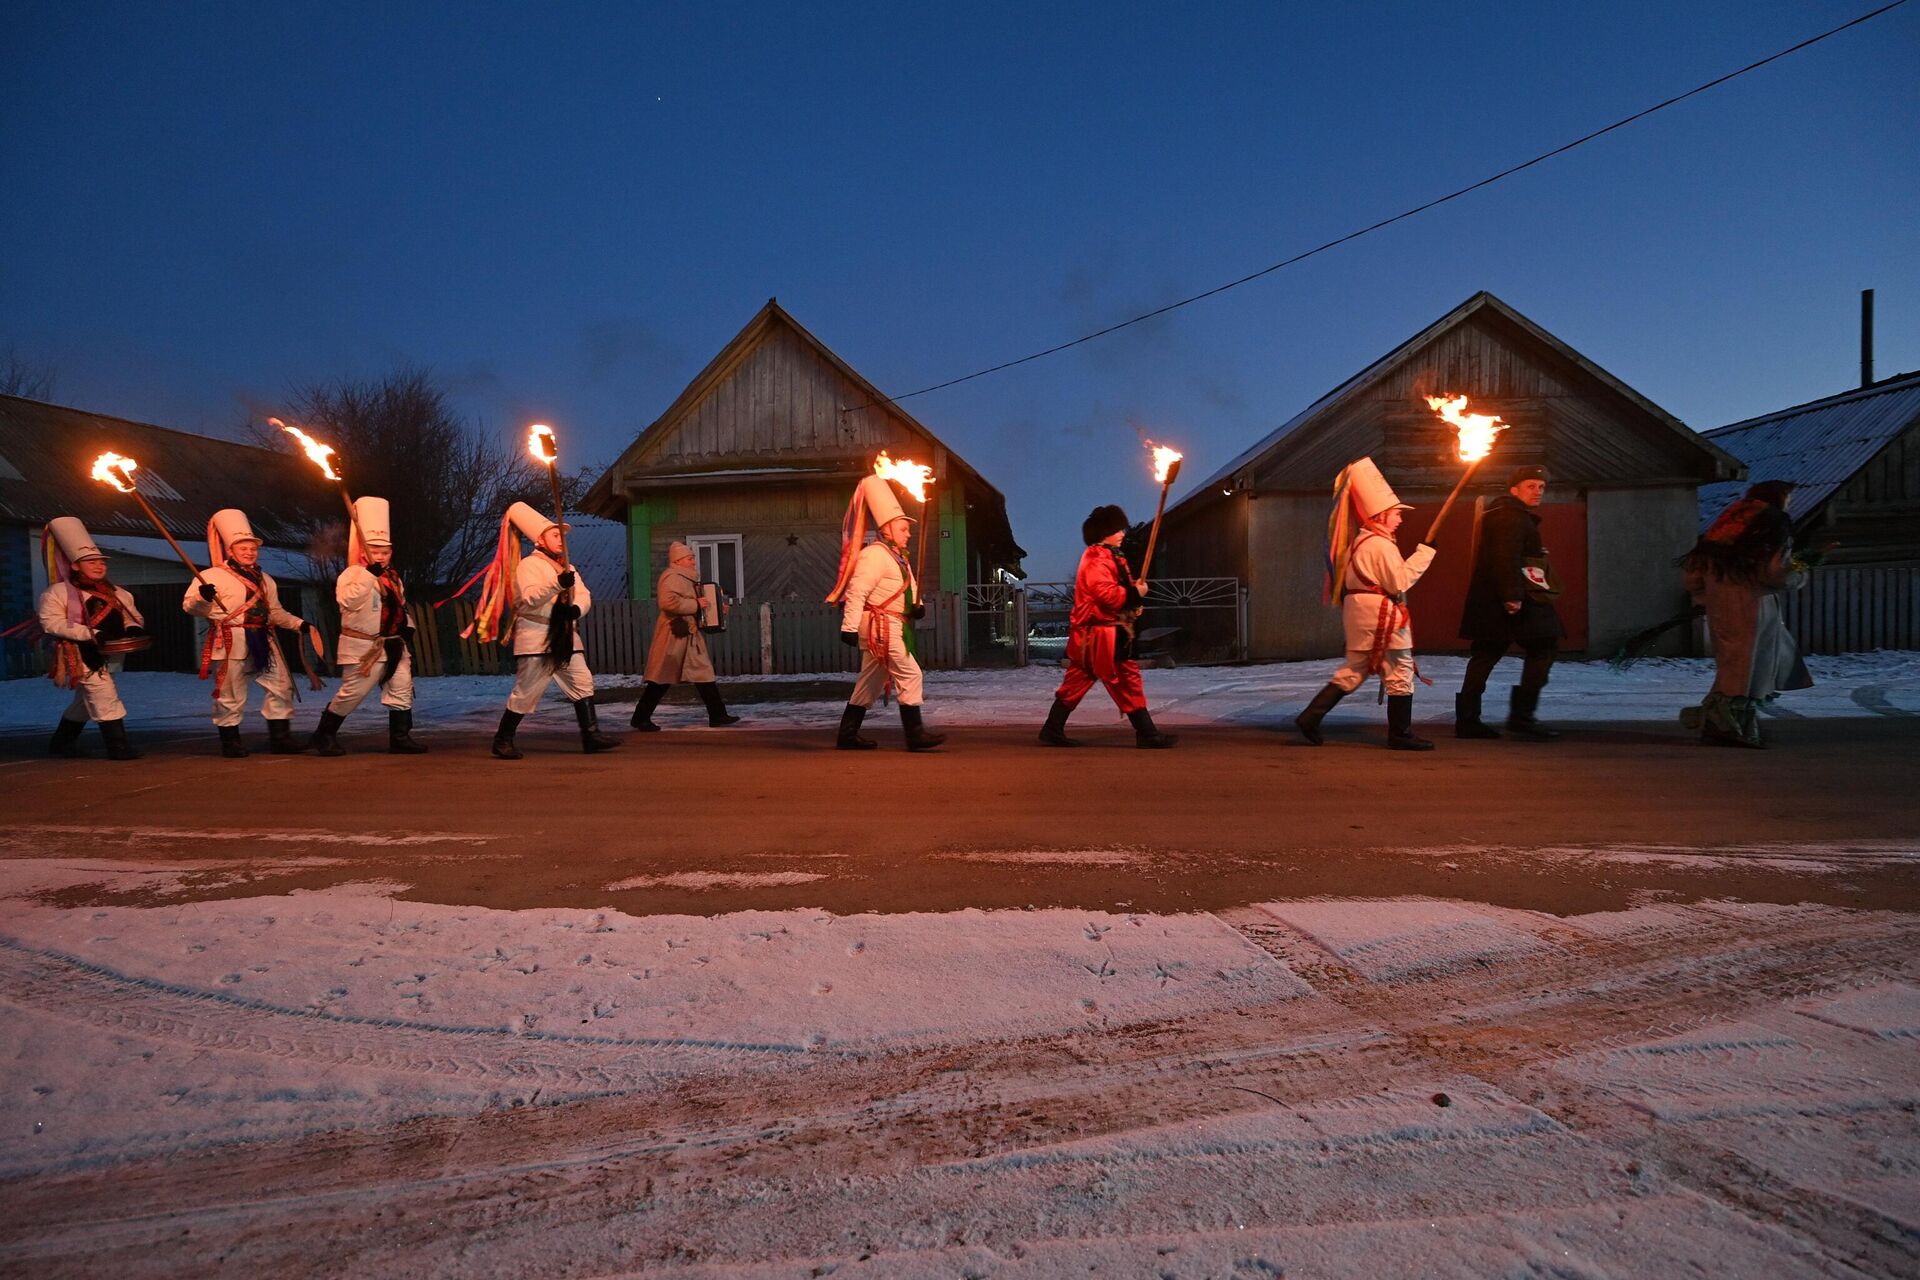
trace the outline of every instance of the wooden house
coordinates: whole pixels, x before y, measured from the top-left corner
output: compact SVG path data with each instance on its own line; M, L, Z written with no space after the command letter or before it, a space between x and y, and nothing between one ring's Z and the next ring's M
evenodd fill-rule
M819 601L832 586L839 563L842 519L854 488L880 450L933 467L934 480L925 513L906 506L922 522L915 536L930 539L924 559L925 592L964 592L967 584L1019 572L1024 551L1014 542L1002 494L915 418L895 404L771 299L595 482L582 504L585 511L625 523L633 598L650 598L670 541L683 540L696 549L702 574L734 598L757 601Z
M1411 595L1417 645L1424 651L1465 649L1456 634L1470 566L1472 499L1498 496L1512 467L1525 463L1545 463L1553 478L1542 512L1544 537L1565 585L1558 607L1570 633L1565 649L1606 653L1633 633L1670 617L1684 601L1673 561L1695 538L1698 486L1744 475L1740 461L1488 292L1480 292L1348 379L1230 462L1169 511L1162 537L1167 576L1236 575L1247 585L1247 653L1258 660L1332 657L1343 647L1338 613L1321 602L1331 482L1346 462L1370 454L1414 511L1401 530L1410 551L1461 474L1452 432L1425 403L1426 394L1468 395L1472 411L1497 414L1509 424L1443 532L1436 564Z

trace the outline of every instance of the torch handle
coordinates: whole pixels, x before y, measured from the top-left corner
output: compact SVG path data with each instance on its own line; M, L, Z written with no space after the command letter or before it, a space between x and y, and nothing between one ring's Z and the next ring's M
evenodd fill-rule
M914 573L915 587L914 593L915 603L924 604L921 594L922 590L920 584L923 578L924 558L928 539L927 522L928 501L922 499L922 514L919 531L919 545L916 551L916 556Z
M1146 582L1157 545L1157 540L1161 525L1171 481L1171 477L1163 484L1149 538L1139 574L1141 580Z
M1433 541L1455 502L1484 459L1477 459L1466 467L1461 477L1446 500L1422 541L1428 545L1433 545Z
M349 517L349 526L352 532L352 538L349 545L347 559L351 564L351 541L358 541L364 552L365 542L359 523L355 506L343 480L338 482L338 488Z
M194 564L163 524L157 514L135 486L130 491L156 528L173 549L196 580L206 586L206 581L201 572Z

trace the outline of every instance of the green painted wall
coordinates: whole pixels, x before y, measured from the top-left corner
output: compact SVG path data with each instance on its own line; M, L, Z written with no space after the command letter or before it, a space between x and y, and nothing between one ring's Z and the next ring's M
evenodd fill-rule
M627 516L628 529L629 593L632 599L652 599L654 592L654 584L661 566L652 564L651 545L654 525L672 522L675 517L675 503L670 499L652 499L629 502Z
M964 482L956 476L950 484L940 488L938 510L940 532L951 532L951 536L940 538L939 555L939 589L952 592L964 590L968 580L968 560L967 527Z

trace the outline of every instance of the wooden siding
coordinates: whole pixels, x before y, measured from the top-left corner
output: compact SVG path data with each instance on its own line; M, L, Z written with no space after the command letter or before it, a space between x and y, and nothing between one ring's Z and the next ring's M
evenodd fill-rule
M1823 566L1811 572L1807 586L1782 598L1782 616L1804 653L1829 654L1887 649L1906 650L1920 648L1920 568L1851 568Z
M1829 561L1834 564L1881 564L1920 563L1920 420L1905 429L1848 479L1823 505L1802 540L1817 543L1837 542Z

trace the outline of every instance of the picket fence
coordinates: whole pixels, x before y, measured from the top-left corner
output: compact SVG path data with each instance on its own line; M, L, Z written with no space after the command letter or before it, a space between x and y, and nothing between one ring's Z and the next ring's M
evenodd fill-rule
M1813 570L1805 587L1782 598L1782 618L1804 653L1833 654L1881 649L1920 649L1920 568L1884 568L1823 566Z

